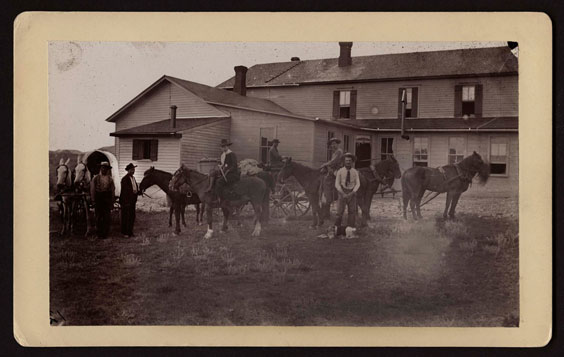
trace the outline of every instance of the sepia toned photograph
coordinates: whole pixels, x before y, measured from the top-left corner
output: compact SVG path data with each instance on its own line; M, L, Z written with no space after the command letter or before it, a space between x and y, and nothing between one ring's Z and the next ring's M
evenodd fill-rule
M115 326L132 325L245 326L519 327L519 44L515 42L102 42L52 41L48 43L49 78L49 319L51 326Z

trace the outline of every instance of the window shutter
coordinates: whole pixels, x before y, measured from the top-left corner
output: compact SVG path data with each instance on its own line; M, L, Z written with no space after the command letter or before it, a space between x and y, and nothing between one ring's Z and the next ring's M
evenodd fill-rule
M454 110L454 116L457 117L461 117L462 115L462 86L460 85L456 85L455 88L454 105L455 103Z
M140 153L141 142L138 140L133 140L132 151L132 160L140 160L140 158L141 158L139 153Z
M151 140L151 144L150 149L151 147L150 154L150 160L153 161L157 161L158 159L158 140L154 139L156 140Z
M350 97L350 119L356 119L356 115L357 99L357 90L351 90Z
M398 118L400 118L401 120L402 114L402 91L406 88L399 88L398 97Z
M480 84L475 86L475 116L478 117L482 117L482 111L483 91L483 86Z
M340 104L339 106L340 96L340 91L334 91L333 100L333 117L334 119L338 119L339 118Z
M419 88L415 87L413 88L412 89L412 106L411 117L418 117L418 89Z

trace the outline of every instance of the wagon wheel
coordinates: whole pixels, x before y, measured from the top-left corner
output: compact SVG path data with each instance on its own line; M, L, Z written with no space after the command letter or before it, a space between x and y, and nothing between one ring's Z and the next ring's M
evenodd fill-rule
M292 194L292 205L293 211L296 216L304 216L310 209L311 205L304 191L293 191Z
M276 185L275 191L271 196L270 200L271 212L271 217L278 218L294 215L295 216L303 216L310 210L310 204L307 197L303 191L299 191L286 184Z

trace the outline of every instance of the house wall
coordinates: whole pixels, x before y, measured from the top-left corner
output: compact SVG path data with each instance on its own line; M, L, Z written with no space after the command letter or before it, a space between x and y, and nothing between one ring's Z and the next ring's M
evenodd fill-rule
M454 117L454 86L460 84L483 84L483 117L506 116L518 116L518 76L504 76L500 77L486 77L451 79L425 79L405 81L321 85L304 85L296 87L251 88L247 89L247 95L269 99L297 114L328 119L332 117L333 99L333 91L343 89L357 89L357 119L376 119L397 118L399 89L403 87L418 87L418 118ZM370 112L374 106L378 108L377 115Z
M170 105L177 105L177 118L204 117L212 117L225 116L225 114L214 107L206 103L199 97L169 82L165 81L140 98L130 107L123 112L117 117L115 122L117 131L151 123L171 118L170 117Z
M231 120L224 120L226 121L217 122L202 126L189 130L184 131L181 140L180 148L181 154L181 162L190 168L198 170L198 162L202 159L210 158L215 159L219 158L221 154L221 150L219 144L222 139L230 139Z
M373 157L380 159L380 147L381 138L388 137L394 138L393 143L394 156L398 160L402 173L409 168L413 166L413 137L429 137L429 167L436 167L448 164L448 149L449 137L461 137L465 139L466 149L463 156L469 156L474 150L483 157L482 158L489 161L490 157L490 141L492 137L497 138L505 138L508 143L508 162L507 175L503 176L491 176L489 180L485 186L473 185L468 192L479 194L495 192L505 193L515 195L518 193L519 178L519 146L517 133L409 133L410 140L401 139L399 133L378 133L373 136ZM397 189L401 189L401 185L398 179L393 185Z
M260 128L274 128L275 136L281 141L279 145L279 151L282 156L290 156L295 160L308 165L312 165L313 154L314 130L314 123L310 121L290 118L278 115L250 111L227 107L221 107L221 110L231 113L231 136L230 138L233 143L231 149L236 153L238 160L248 158L260 160Z
M152 166L156 168L167 172L174 173L180 166L180 138L165 138L161 137L155 138L145 137L142 139L158 139L158 150L157 161L145 160L133 160L132 157L133 139L129 138L120 138L118 141L118 145L116 153L119 164L119 173L125 175L125 168L129 162L139 166L136 168L135 177L138 182L141 182L144 172Z

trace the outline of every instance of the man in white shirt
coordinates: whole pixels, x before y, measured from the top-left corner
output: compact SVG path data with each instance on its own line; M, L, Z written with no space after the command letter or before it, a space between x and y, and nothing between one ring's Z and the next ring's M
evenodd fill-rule
M338 192L338 196L337 217L335 223L336 228L341 226L342 217L346 206L347 207L348 221L347 226L355 227L357 211L357 203L356 194L360 186L360 179L358 171L352 167L354 160L354 155L347 153L344 156L344 162L345 166L339 169L336 174L335 187Z

